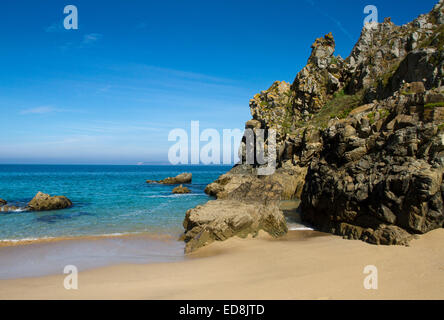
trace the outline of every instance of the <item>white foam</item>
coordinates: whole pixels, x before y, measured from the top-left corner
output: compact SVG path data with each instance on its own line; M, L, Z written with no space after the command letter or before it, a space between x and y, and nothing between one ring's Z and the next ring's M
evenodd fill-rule
M29 210L26 209L18 209L14 210L9 210L9 212L24 212Z
M0 242L11 243L27 242L31 241L48 240L56 239L53 237L43 237L39 238L31 238L13 239L1 239Z
M16 213L21 212L25 212L30 210L23 208L17 208L19 209L12 210L8 210L4 211L0 210L1 213L9 213L14 212ZM0 208L2 208L1 206Z
M304 231L308 230L309 231L313 231L314 229L309 227L299 226L292 226L294 227L289 227L288 230L293 231Z
M190 193L188 194L180 194L162 195L158 195L142 196L145 198L174 198L186 196L201 196L204 194L200 194Z
M99 234L83 235L68 236L52 237L33 237L18 239L0 239L0 243L11 243L30 242L34 242L52 240L73 240L91 238L110 238L115 237L130 236L134 235L134 236L146 234L146 232L140 231L136 232L126 232L118 233L120 232L114 233Z

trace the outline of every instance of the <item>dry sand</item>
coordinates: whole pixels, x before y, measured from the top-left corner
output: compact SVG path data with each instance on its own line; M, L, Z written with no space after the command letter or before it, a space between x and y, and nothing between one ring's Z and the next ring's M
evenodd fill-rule
M119 265L86 271L79 273L79 290L64 290L63 283L64 275L0 281L0 299L444 299L444 229L439 229L413 240L410 247L392 246L373 246L360 241L349 241L335 236L322 234L312 231L292 231L283 239L275 240L263 235L258 239L240 239L236 238L210 245L182 262L144 265ZM363 281L366 276L363 271L366 265L375 265L378 270L378 290L364 290Z

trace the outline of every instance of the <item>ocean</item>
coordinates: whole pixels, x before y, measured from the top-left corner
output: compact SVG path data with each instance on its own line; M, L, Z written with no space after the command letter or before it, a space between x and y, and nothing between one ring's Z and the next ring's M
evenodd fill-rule
M72 165L0 165L0 198L7 200L9 205L24 206L40 191L53 195L64 195L73 202L73 206L64 210L41 212L0 212L0 279L24 277L60 273L66 264L75 264L80 270L119 263L144 263L177 261L184 259L183 249L184 243L178 240L183 231L182 224L187 210L212 199L204 193L205 186L229 170L230 166L150 166ZM193 173L192 184L186 185L192 192L188 194L180 195L171 194L174 186L146 183L146 179L157 180L174 176L183 172Z
M161 235L179 236L183 230L182 224L186 210L211 199L204 192L204 187L231 168L227 166L112 166L103 165L0 165L0 198L7 200L10 205L25 206L34 196L39 191L53 195L64 195L74 203L72 207L64 210L41 212L16 212L0 213L0 241L17 241L33 239L77 237L123 234L146 233ZM147 179L156 180L176 175L183 172L191 172L193 176L192 183L186 186L191 189L191 194L179 195L171 194L174 186L145 183Z

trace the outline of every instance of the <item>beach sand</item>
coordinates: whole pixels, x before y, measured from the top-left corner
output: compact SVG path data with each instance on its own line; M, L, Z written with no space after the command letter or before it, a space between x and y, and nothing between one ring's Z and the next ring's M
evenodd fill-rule
M291 231L286 237L277 240L263 234L257 239L243 239L235 238L222 242L214 243L180 262L150 264L117 265L79 272L79 290L66 290L63 286L64 274L59 275L0 281L0 299L444 299L444 228L423 235L412 241L410 247L396 246L375 246L359 241L352 241L314 231ZM366 276L363 272L366 265L375 265L378 271L378 290L365 290L363 283Z

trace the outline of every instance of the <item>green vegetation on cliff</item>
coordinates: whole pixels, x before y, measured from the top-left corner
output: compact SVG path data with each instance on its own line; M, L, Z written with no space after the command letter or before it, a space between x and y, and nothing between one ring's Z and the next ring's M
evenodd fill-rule
M345 94L343 90L341 90L334 94L333 98L321 109L319 113L315 114L313 118L308 123L319 128L326 128L329 120L335 118L343 119L347 117L352 110L362 105L363 99L363 90L357 93L352 95Z

